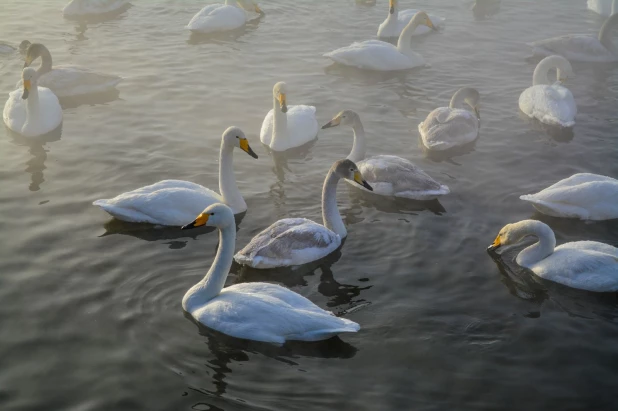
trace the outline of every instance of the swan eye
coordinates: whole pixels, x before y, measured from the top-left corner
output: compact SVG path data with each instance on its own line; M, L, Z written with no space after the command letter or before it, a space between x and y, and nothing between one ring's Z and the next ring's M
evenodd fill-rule
M209 214L211 215L212 216L216 213L213 212Z
M238 136L235 137L238 139L240 139L240 137Z

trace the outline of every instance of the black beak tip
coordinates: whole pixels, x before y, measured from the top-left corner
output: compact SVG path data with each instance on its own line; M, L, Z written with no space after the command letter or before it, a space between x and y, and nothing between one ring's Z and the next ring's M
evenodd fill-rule
M363 181L363 187L370 191L373 191L373 188L365 181Z
M195 228L195 222L192 222L188 224L181 227L181 230L186 230Z
M394 14L395 10L394 11L394 7L391 7L389 11L390 11L390 14Z
M487 250L488 253L495 253L498 248L497 246L491 245L489 246L488 246L486 250Z
M320 128L323 129L327 129L331 127L330 123L328 123L324 125Z
M288 110L286 106L283 106L285 107L281 107L283 108L281 109L283 113L287 113Z
M24 98L24 100L28 98L29 92L28 90L24 90L22 97L23 100Z
M258 155L252 150L250 148L248 154L255 159L258 159Z

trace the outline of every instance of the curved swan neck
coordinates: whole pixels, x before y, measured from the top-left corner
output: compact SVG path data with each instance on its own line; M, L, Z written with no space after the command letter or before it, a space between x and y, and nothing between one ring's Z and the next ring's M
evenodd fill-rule
M220 150L219 167L219 190L225 204L226 204L235 211L246 209L246 204L237 186L233 166L233 153L234 147L230 144L226 143L225 139L222 139Z
M526 248L518 254L516 261L520 266L529 267L551 255L554 251L556 243L555 235L551 229L546 224L536 221L531 220L523 223L513 234L513 236L518 237L520 240L527 236L536 236L539 240L532 245Z
M420 17L418 12L414 16L402 31L399 37L397 47L400 53L406 54L404 53L411 51L411 45L413 34L416 29L420 23Z
M354 122L352 126L354 137L353 146L351 152L347 158L353 162L357 162L363 160L366 156L366 141L364 128L361 121L357 118Z
M338 210L336 196L337 186L339 179L331 168L324 182L322 196L322 208L323 222L324 226L340 236L343 240L347 235L347 231Z
M614 43L613 43L611 34L614 28L617 28L618 22L618 14L616 14L614 8L616 1L613 2L612 9L612 15L606 20L601 29L599 33L598 39L608 50L617 55L618 55L618 49Z
M40 76L52 70L52 58L51 54L48 49L44 46L40 44L40 53L39 53L41 60L41 64L37 71L37 75Z
M551 84L548 78L548 73L552 68L556 68L557 72L557 79L560 79L561 75L561 69L567 72L571 72L571 67L567 60L560 56L549 56L540 61L536 67L534 71L533 78L533 85L547 85Z
M276 142L279 141L286 140L287 136L287 114L282 112L281 109L280 104L277 98L273 96L273 129L272 134L271 147L276 147Z

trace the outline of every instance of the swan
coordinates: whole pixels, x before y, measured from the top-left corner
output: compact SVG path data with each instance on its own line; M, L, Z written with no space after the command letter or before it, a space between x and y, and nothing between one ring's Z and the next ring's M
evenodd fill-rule
M586 241L569 242L556 247L555 235L549 226L539 221L533 220L525 220L502 227L493 244L487 250L492 251L500 247L520 243L526 236L535 236L539 241L517 254L516 261L520 266L528 268L541 278L559 283L569 287L596 292L607 292L618 291L618 248L600 242Z
M235 214L247 211L247 206L235 182L233 166L233 150L236 146L254 158L258 158L251 148L243 131L237 127L229 127L223 134L220 148L219 167L219 187L221 194L195 183L179 180L166 180L125 193L119 195L115 198L97 200L92 203L118 219L131 222L141 222L169 226L182 226L195 217L202 210L209 205L222 202L231 207Z
M396 47L389 43L377 40L371 40L360 42L356 42L349 46L341 48L324 54L324 57L330 58L334 62L363 69L382 71L404 70L426 65L425 61L421 55L412 51L411 44L412 37L417 27L423 25L435 30L432 20L425 12L418 12L414 16L403 30L400 36Z
M247 14L245 10L253 10L257 13L261 14L262 12L258 5L252 0L226 0L225 4L213 4L205 7L193 16L186 28L194 32L203 33L203 34L217 32L228 31L237 29L245 25L247 21Z
M461 88L453 95L448 107L441 107L434 110L430 113L424 121L419 124L418 129L425 147L431 150L440 151L449 149L470 143L476 139L478 135L480 124L480 96L478 91L473 88ZM464 103L468 105L474 110L474 114L467 110L456 108Z
M237 262L254 268L261 269L301 265L321 259L336 250L347 235L347 231L337 208L336 193L338 181L342 178L352 180L368 189L372 190L371 186L364 180L356 165L351 160L345 159L334 163L327 175L324 182L322 194L322 207L323 225L314 222L303 218L290 218L279 220L258 234L240 251L234 257Z
M72 0L63 8L63 15L66 17L71 17L90 16L94 15L112 13L127 7L129 4L129 0Z
M550 186L535 194L519 196L521 200L528 201L539 211L544 214L555 217L576 218L583 220L605 220L618 218L618 180L601 175L586 173L577 173Z
M601 29L597 38L591 35L581 34L566 35L552 38L531 43L528 44L533 47L533 54L543 56L555 54L561 55L570 61L597 62L618 62L618 47L614 43L611 36L613 29L618 27L618 14L614 14L606 20Z
M618 12L618 0L588 0L587 5L588 9L606 17L610 16Z
M381 155L366 157L365 140L365 132L358 114L351 110L344 110L336 115L330 122L324 125L322 129L345 125L351 126L354 134L353 149L347 158L355 163L363 176L373 189L374 193L384 196L393 197L398 197L416 200L431 200L450 192L448 187L440 184L418 167L408 160L397 156L389 155ZM354 186L364 189L354 183Z
M11 92L3 110L3 118L5 123L9 129L26 137L34 137L48 133L56 129L62 122L63 117L62 110L58 99L50 89L37 86L37 74L35 69L31 68L23 68L22 75L23 90L19 89Z
M534 71L533 78L533 85L522 92L519 99L519 106L522 112L531 118L535 118L546 124L553 125L559 125L563 127L572 127L575 123L574 119L577 112L577 107L571 91L562 85L568 77L573 76L572 68L569 62L564 57L557 55L553 55L547 57L540 61ZM548 79L548 73L552 68L556 68L557 76L557 82L552 85Z
M202 226L216 227L219 231L219 244L216 256L206 276L187 291L182 300L182 307L198 322L212 329L233 337L281 345L289 340L306 341L315 341L324 340L342 333L357 332L361 327L352 321L334 316L331 312L323 310L304 297L290 290L275 284L256 282L237 284L223 288L232 264L236 237L236 226L232 210L224 204L213 204L208 207L192 222L181 228L186 229Z
M402 31L419 10L411 9L400 11L398 9L398 0L389 0L389 13L386 19L380 25L377 34L378 38L390 38L399 37ZM437 30L443 27L445 19L429 13L429 17ZM410 35L415 36L426 34L432 31L430 27L423 25L419 25Z
M260 135L260 139L262 143L268 146L274 151L282 151L301 146L315 139L319 130L319 126L316 117L316 108L313 106L301 105L287 106L287 85L283 82L277 82L273 88L273 103L274 107L268 112L263 122Z
M108 91L114 88L123 79L117 76L99 73L86 68L82 68L77 66L56 66L52 68L52 58L48 49L42 44L28 42L26 39L21 45L27 46L26 57L24 67L29 67L39 56L41 59L41 66L36 70L39 77L39 83L53 91L59 98L80 96ZM17 86L21 88L21 81Z

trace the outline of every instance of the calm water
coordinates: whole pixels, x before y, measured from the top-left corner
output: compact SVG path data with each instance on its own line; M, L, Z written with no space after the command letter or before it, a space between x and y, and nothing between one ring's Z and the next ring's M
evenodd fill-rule
M0 257L0 410L490 410L571 410L616 409L618 376L618 302L615 295L590 294L539 281L509 264L495 263L484 250L504 224L534 217L552 225L560 242L587 239L618 245L618 222L587 223L545 218L517 198L580 171L618 177L618 66L574 65L577 77L568 83L580 108L573 134L557 134L521 118L517 104L519 93L530 84L535 64L525 43L563 33L597 33L603 19L586 10L584 0L504 1L499 13L478 21L466 3L452 0L402 1L402 7L427 7L448 19L445 31L416 41L416 47L432 67L395 74L379 75L333 67L320 54L355 41L373 38L386 13L386 1L379 0L375 6L348 1L264 1L265 17L234 36L194 39L182 28L205 3L197 0L136 0L128 11L106 22L76 23L61 18L62 0L4 0L0 9L0 41L16 46L25 38L47 44L57 63L82 65L125 77L117 95L104 102L66 107L61 135L32 143L0 129L0 225L3 236ZM90 202L167 178L187 179L216 189L218 149L222 130L234 124L246 130L259 161L235 151L236 177L250 209L238 228L238 248L278 217L301 216L319 220L321 183L332 162L348 155L352 142L351 129L339 128L321 132L315 145L297 158L272 158L258 141L261 122L272 103L272 85L283 79L289 84L288 104L314 104L321 124L346 107L359 111L367 131L369 153L392 153L408 157L453 191L438 203L391 202L364 196L342 184L338 200L350 234L341 252L321 264L292 272L264 273L233 269L227 284L255 280L281 282L319 305L361 323L361 332L318 344L288 344L281 348L231 339L197 327L181 310L183 292L202 277L214 257L218 236L207 231L184 232L116 222ZM476 86L482 94L482 132L474 148L451 158L428 158L419 147L417 125L432 108L445 105L460 86ZM4 95L14 89L22 64L18 53L0 55L0 92Z

